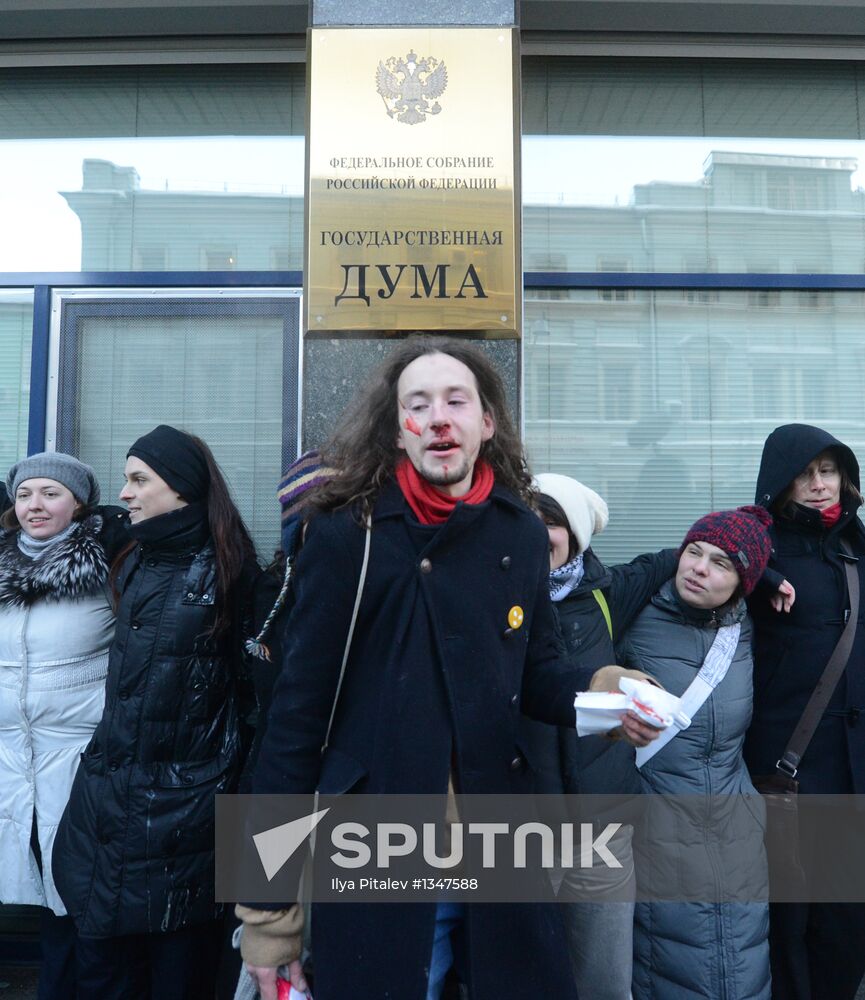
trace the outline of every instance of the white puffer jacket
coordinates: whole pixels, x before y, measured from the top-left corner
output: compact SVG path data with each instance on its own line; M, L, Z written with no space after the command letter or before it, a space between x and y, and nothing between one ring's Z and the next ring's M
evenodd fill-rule
M31 560L18 550L17 532L0 536L0 902L45 905L61 916L66 912L51 877L51 854L57 827L66 805L81 752L85 748L102 714L109 647L115 626L107 588L107 563L98 538L103 519L97 514L75 525L71 533L46 550L38 560ZM30 845L34 820L42 859L42 877Z

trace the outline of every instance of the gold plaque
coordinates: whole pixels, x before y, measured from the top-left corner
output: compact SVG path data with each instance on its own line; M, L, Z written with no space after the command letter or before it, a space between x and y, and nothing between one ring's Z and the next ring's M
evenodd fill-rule
M456 330L479 331L496 338L520 335L521 265L519 246L519 86L516 29L506 28L401 28L313 28L309 34L308 127L306 202L305 328L311 334L356 331Z

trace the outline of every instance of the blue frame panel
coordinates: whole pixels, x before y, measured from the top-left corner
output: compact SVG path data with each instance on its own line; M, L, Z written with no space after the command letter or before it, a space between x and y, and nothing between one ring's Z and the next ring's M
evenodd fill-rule
M743 290L759 289L778 290L865 290L865 274L734 273L602 272L527 272L524 276L524 288L529 289L629 288L634 289L698 289Z
M31 347L30 398L28 420L28 455L44 450L45 443L47 398L49 366L49 350L51 290L48 286L37 286L34 290L33 315L33 327Z

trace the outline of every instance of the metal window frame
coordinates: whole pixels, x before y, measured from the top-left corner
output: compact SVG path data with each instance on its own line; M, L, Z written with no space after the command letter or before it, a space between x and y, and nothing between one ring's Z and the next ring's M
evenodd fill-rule
M72 377L79 345L78 324L82 318L127 316L131 303L144 303L144 316L169 317L176 314L178 299L182 300L184 314L200 319L238 313L248 317L256 314L282 320L283 358L282 373L281 468L286 467L300 452L300 407L302 343L300 338L301 294L298 289L260 288L228 289L221 287L208 289L181 287L174 289L133 288L91 289L54 288L51 297L51 323L48 390L45 411L45 446L50 450L73 451L71 433L76 411L79 388Z
M55 292L62 290L71 292L84 289L115 296L120 290L128 290L130 294L142 294L146 289L169 290L194 290L198 293L223 291L242 292L265 288L300 295L302 287L302 272L296 271L240 272L124 272L9 272L0 274L0 288L32 288L34 292L30 382L30 408L28 418L28 455L45 449L46 442L50 384L52 333L52 303ZM298 383L296 387L299 399L302 364L302 357L297 360ZM298 413L298 433L301 425Z

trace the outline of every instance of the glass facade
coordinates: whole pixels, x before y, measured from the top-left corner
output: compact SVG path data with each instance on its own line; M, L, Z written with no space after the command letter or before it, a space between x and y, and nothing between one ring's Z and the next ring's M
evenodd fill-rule
M698 294L679 290L635 291L625 301L601 300L596 289L570 293L565 300L527 300L525 414L526 440L534 471L556 471L581 479L604 496L610 505L610 524L596 545L607 560L621 561L640 551L679 543L687 527L704 512L752 502L762 443L774 426L791 421L825 426L861 454L865 453L865 330L865 293L838 292L830 294L783 291L765 297L746 291L714 291L702 302Z
M305 98L302 66L194 67L183 68L93 69L74 71L0 71L0 198L7 238L0 247L0 271L207 271L299 269L302 265L303 221L302 214Z
M865 275L865 68L854 62L530 57L523 61L523 264L526 272L560 276L557 287L531 288L526 297L523 358L525 435L533 468L572 474L603 494L611 506L611 524L596 546L606 559L624 559L644 549L677 543L691 520L708 509L749 502L762 440L775 425L792 420L820 423L857 446L865 444L865 404L860 400L865 352L861 292L814 287L807 275ZM17 271L182 272L193 287L195 273L301 270L303 248L304 68L300 65L207 66L0 70L0 206L6 222L0 265L10 286ZM32 296L29 290L0 297L1 446L7 465L26 450ZM81 362L89 408L79 414L80 426L107 426L120 385L130 392L128 364L144 335L90 323ZM256 330L236 327L235 359L245 346L277 371L276 340L260 355ZM193 340L168 324L159 335L159 351L185 351ZM87 455L115 479L114 459L89 440ZM715 275L748 275L752 287L737 289L711 285ZM773 286L772 275L801 276L801 288ZM705 276L702 287L676 287L677 275ZM278 463L271 426L261 454Z
M859 103L864 71L855 63L839 63L556 59L527 62L524 71L524 257L526 270L677 273L865 273L865 181L859 167L865 164L865 133Z
M823 425L859 450L865 443L865 406L862 396L865 331L862 294L806 287L786 292L772 286L772 275L861 274L865 271L865 193L859 164L865 164L865 134L859 107L863 71L855 64L707 61L530 59L524 67L524 264L527 272L595 272L610 280L607 288L561 287L529 291L526 298L524 414L527 446L534 470L571 474L599 491L610 503L611 524L595 546L606 560L621 561L640 551L679 543L688 525L705 511L751 502L763 439L778 424L797 421ZM710 285L715 274L763 276L749 289L729 290ZM705 287L662 288L679 274L707 276ZM619 280L635 273L647 275L642 288Z

